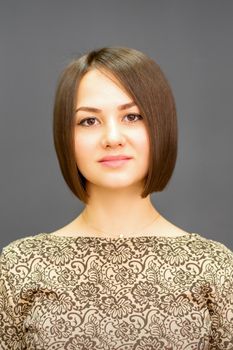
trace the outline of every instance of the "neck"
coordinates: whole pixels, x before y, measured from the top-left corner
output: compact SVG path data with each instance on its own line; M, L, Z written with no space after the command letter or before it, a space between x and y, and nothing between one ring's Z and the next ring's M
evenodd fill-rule
M136 196L134 191L129 197L129 194L124 196L118 192L118 196L113 196L108 190L106 193L101 192L101 196L92 194L91 199L85 208L81 215L82 225L88 229L91 234L102 234L112 236L121 234L125 236L138 233L141 234L143 229L149 229L150 226L154 221L159 219L160 215L151 202L150 197L142 198L140 196Z

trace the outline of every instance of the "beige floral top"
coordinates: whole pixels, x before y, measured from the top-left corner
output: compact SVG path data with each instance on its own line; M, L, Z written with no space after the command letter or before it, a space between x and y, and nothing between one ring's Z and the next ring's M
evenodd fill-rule
M152 236L119 238L77 237L54 236L49 233L41 233L13 241L3 248L0 258L0 350L93 350L97 349L106 350L197 350L217 349L228 350L233 349L233 252L221 243L203 237L196 233L173 238Z

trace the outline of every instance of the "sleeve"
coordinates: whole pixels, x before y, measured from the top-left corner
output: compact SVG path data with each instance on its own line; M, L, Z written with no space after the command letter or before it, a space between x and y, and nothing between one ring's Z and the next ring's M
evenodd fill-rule
M217 249L215 257L217 267L214 274L215 286L212 292L212 297L208 301L208 307L210 315L211 323L210 348L212 350L233 350L233 253L227 247L220 243L219 244L221 249Z
M3 248L0 257L0 350L26 350L23 338L23 324L17 304L17 293L15 293L15 283L12 282L16 277L13 272L16 271L15 269L9 270L9 262L4 250L6 248Z

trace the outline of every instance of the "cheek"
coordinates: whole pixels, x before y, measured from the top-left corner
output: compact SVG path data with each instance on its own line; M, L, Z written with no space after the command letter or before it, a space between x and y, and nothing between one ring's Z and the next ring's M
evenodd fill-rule
M96 144L93 138L87 137L84 135L80 135L75 137L75 155L77 166L82 165L86 162L87 159L90 159L91 155L92 157L95 155L94 150L96 148L95 144Z
M149 152L150 145L149 142L149 137L147 131L144 129L140 129L135 132L134 137L135 147L140 150L140 154L144 157L148 156Z
M77 165L84 165L87 159L98 160L95 157L95 153L97 149L99 142L99 138L93 134L92 137L88 137L84 134L80 134L75 136L75 153L76 161ZM126 149L133 147L132 152L135 150L137 154L137 157L141 157L145 161L147 161L149 154L149 137L146 128L138 128L130 131L126 137L125 145ZM129 143L129 146L126 144Z

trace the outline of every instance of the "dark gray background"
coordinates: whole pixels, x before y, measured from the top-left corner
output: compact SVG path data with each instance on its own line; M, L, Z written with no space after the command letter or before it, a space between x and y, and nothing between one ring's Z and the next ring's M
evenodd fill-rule
M73 220L83 208L83 204L71 194L62 177L53 145L52 130L52 114L53 102L58 75L68 62L76 55L92 49L104 46L127 46L143 51L158 62L169 80L173 90L177 105L179 132L178 157L173 177L168 187L164 192L152 195L153 202L158 210L171 222L189 232L197 232L205 237L220 241L233 250L232 193L233 163L232 148L233 82L233 1L220 0L144 1L131 0L115 1L108 0L104 1L8 1L0 1L0 64L1 148L1 230L0 243L1 247L16 239L42 232L51 232Z

